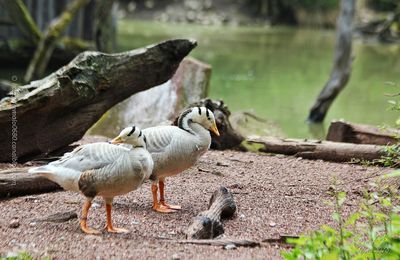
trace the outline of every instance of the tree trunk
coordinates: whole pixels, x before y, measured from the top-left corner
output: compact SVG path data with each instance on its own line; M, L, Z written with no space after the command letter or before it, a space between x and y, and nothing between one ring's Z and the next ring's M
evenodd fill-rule
M341 3L340 13L337 22L337 32L336 41L334 62L330 77L330 78L320 93L311 109L307 120L311 123L321 123L324 119L330 106L334 100L347 83L350 77L351 71L351 65L352 61L351 57L352 41L352 28L355 6L355 0L342 0Z
M216 191L214 192L210 200L208 210L200 213L195 217L193 223L189 227L186 232L187 238L194 239L211 239L225 233L221 222L221 218L229 218L233 216L236 211L236 204L230 191L228 191L225 187L221 187Z
M33 44L37 44L41 37L40 31L37 27L25 5L22 0L2 0L2 6L6 9L9 16L16 25L21 32L28 41Z
M91 0L75 0L69 4L66 9L57 19L57 20L50 24L45 34L42 38L39 43L32 59L29 65L24 78L25 82L28 82L34 79L36 79L44 76L45 70L53 52L57 42L62 36L62 34L81 8L87 4Z
M261 152L282 154L289 155L293 155L297 157L301 157L307 159L320 159L328 161L341 162L349 162L354 159L367 160L373 160L380 159L384 154L383 150L384 146L356 144L340 143L325 141L307 141L296 139L263 138L259 137L257 138L250 138L246 141L251 144L258 144L263 146L258 150Z
M94 37L97 50L108 53L112 53L115 48L115 37L116 29L109 24L113 25L112 18L112 12L113 8L114 0L96 0L95 15L95 20Z
M330 141L363 144L388 145L392 145L398 143L398 138L400 135L400 131L396 129L381 129L377 127L368 125L357 124L341 121L332 121L327 134L326 140Z
M46 154L80 139L89 128L112 106L133 94L160 84L170 79L176 70L181 60L197 45L195 41L183 40L171 40L137 50L116 54L107 54L96 52L83 52L67 65L42 80L34 81L17 89L12 97L3 98L0 102L0 156L0 162L14 161L18 158L22 161L28 159L33 156Z

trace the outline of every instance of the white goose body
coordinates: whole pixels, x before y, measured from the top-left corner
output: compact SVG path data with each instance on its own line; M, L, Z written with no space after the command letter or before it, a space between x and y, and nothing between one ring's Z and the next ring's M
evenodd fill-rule
M77 148L70 153L65 154L62 158L45 166L36 168L30 170L31 173L37 173L57 183L66 190L80 192L89 197L93 197L97 195L108 198L127 193L139 187L145 180L149 178L153 168L153 162L148 152L143 148L138 148L130 149L122 146L118 146L107 143L95 143L81 146Z
M113 197L120 195L125 194L138 188L143 182L149 178L153 170L153 161L149 152L145 149L146 145L145 137L139 129L133 126L124 129L119 136L111 142L116 143L131 139L133 147L122 146L109 143L97 143L82 145L71 152L65 154L62 158L47 165L30 169L29 173L45 177L58 184L66 190L80 192L86 197L86 201L82 209L82 215L80 223L82 229L85 233L92 234L99 234L99 231L92 229L87 226L87 217L92 201L95 196L101 196L105 199L107 218L107 223L106 228L109 232L124 233L129 231L127 230L113 227L111 219L111 212Z
M154 164L154 170L151 179L156 180L169 176L175 175L189 168L195 164L199 157L205 153L209 149L211 142L211 137L209 131L197 123L192 123L190 126L192 131L190 132L184 130L176 126L161 126L148 128L143 130L146 137L148 137L147 148L153 158Z
M165 202L164 191L164 181L165 177L176 175L193 166L201 155L205 153L209 148L211 143L211 137L209 131L213 131L216 135L219 135L214 116L212 112L205 107L196 107L185 110L179 117L178 122L178 126L161 126L148 128L143 130L144 135L148 138L147 149L150 153L154 162L153 174L149 177L152 181L153 209L159 212L169 213L182 208L176 205L169 205ZM158 201L158 190L159 189L160 198ZM157 187L157 181L159 184Z

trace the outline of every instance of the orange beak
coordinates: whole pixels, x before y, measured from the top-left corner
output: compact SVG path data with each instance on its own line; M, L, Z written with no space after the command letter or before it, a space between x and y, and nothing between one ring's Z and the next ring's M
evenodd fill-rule
M123 142L122 138L119 136L118 136L109 142L112 144L118 144Z
M216 136L220 136L220 134L217 127L215 121L214 123L210 129L209 130L213 132Z

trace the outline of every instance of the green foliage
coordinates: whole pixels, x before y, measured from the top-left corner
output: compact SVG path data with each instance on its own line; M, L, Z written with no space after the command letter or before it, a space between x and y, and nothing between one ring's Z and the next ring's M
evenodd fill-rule
M400 165L400 144L397 144L393 145L389 145L384 147L383 151L385 155L384 155L379 159L374 162L375 164L380 165L387 167L396 167Z
M345 220L343 219L342 206L345 200L345 192L337 192L335 188L331 194L334 199L333 205L335 209L333 218L337 224L337 228L329 226L322 226L320 230L315 231L308 235L304 235L297 239L291 239L286 242L295 244L295 248L288 252L282 252L283 257L288 260L303 259L385 259L390 260L399 259L400 255L400 208L399 203L400 197L396 192L389 189L383 189L379 190L379 185L372 185L380 191L365 193L364 199L358 212L354 213ZM388 177L396 177L400 176L399 171L388 175Z
M49 260L52 259L48 256L41 258L36 258L29 254L30 253L24 252L19 252L16 256L10 257L6 257L4 258L0 257L0 260L29 260L40 259L45 260Z
M35 258L28 253L26 252L19 252L17 256L13 257L0 258L1 260L5 259L3 260L34 260Z
M354 158L349 162L351 163L360 164L366 166L375 166L394 167L398 167L400 164L400 144L396 144L394 145L390 145L384 146L383 151L382 149L383 154L380 159L371 160L355 159Z

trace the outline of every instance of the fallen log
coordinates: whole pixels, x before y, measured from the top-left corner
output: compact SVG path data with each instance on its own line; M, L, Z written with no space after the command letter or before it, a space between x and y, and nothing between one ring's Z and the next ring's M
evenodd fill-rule
M210 200L208 210L202 212L197 215L192 223L185 232L187 237L191 239L211 239L216 237L224 233L224 230L221 221L222 218L229 218L233 216L236 210L236 204L230 191L228 191L225 187L221 187L214 192Z
M80 139L84 134L109 108L133 94L160 84L170 79L176 70L180 62L196 45L196 41L180 39L163 42L140 49L117 54L107 54L96 52L83 52L67 65L42 80L34 81L13 91L13 95L0 100L0 158L0 162L19 161L24 161L34 156L46 154Z
M61 190L63 189L60 186L53 182L43 177L32 176L27 173L27 168L23 168L19 169L17 168L0 172L0 199L8 198L27 195L36 194L54 191Z
M333 121L330 125L326 139L329 141L362 144L391 145L398 143L398 138L400 135L400 131L395 129L381 129L377 127L368 125L358 124L351 123L343 121Z
M342 143L326 141L317 141L294 139L288 139L256 137L250 137L245 141L250 144L258 144L262 146L259 150L261 152L282 154L305 158L306 159L320 159L328 161L341 162L349 162L354 159L367 160L371 161L382 158L381 156L385 155L383 150L384 146L361 144Z

